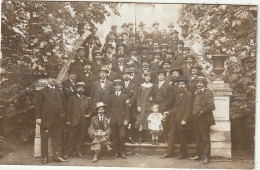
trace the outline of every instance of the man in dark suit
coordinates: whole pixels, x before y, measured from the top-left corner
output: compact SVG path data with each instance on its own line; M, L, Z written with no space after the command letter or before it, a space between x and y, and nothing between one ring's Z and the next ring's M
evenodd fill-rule
M67 123L69 126L69 147L67 151L68 156L74 148L77 148L75 152L77 156L81 158L83 157L83 153L82 153L85 136L87 129L88 124L88 120L90 117L92 113L92 107L90 99L88 98L84 95L84 91L85 83L83 82L78 82L76 86L77 94L74 95L69 98L67 102L66 112L67 114Z
M169 119L171 121L170 126L170 131L168 141L168 145L166 153L160 158L166 158L171 157L174 151L174 146L178 138L179 138L180 144L180 152L179 159L183 159L186 157L187 151L187 134L187 127L190 123L191 122L192 102L192 94L188 91L187 90L187 86L188 80L186 76L179 76L177 79L178 88L179 90L174 101L171 106L173 106L171 110L163 113L169 116L168 120Z
M144 30L144 28L145 24L142 22L140 22L138 26L139 31L138 29L137 33L137 37L136 37L139 41L140 36L139 38L139 32L143 32L144 36L146 37L148 34L148 32Z
M132 82L138 86L142 83L142 77L139 73L138 75L138 70L136 68L136 64L134 62L130 62L129 64L128 62L128 67L131 73L130 78Z
M157 75L160 69L162 64L161 56L161 52L162 51L158 50L153 52L153 56L154 60L152 62L151 60L150 67L152 69Z
M71 63L69 70L70 70L76 73L76 75L78 78L81 73L83 69L83 64L84 60L86 60L87 59L85 54L84 49L83 47L79 47L77 51L77 55L76 55L73 63Z
M123 72L126 67L126 63L125 61L127 57L125 54L119 54L121 55L117 55L117 63L116 61L115 65L112 66L112 71L113 71L119 74L120 78L122 79Z
M174 30L171 32L171 37L169 41L168 40L169 47L170 45L171 50L176 51L177 49L177 41L179 40L178 35L178 31Z
M95 43L95 37L94 35L90 35L83 43L82 45L84 48L86 57L90 59L91 63L93 59L93 54L95 50L99 49L99 48Z
M94 26L95 27L90 28L90 30L91 34L86 38L88 42L89 38L89 37L93 37L95 42L95 45L100 48L102 45L98 36L96 36L96 31L97 33L98 28Z
M128 96L127 104L128 102L130 109L130 120L127 133L129 143L133 143L133 139L132 137L134 124L136 119L136 111L137 105L136 107L137 93L137 85L131 81L133 80L130 79L131 73L131 72L127 67L124 71L123 76L123 83L122 92Z
M92 139L91 150L95 152L94 158L93 158L92 162L96 162L98 161L98 157L103 148L106 147L107 151L110 151L111 149L110 145L111 143L109 139L111 132L110 124L109 123L110 119L108 117L105 113L105 104L102 102L97 102L95 110L96 110L96 114L91 118L90 125L88 129L88 133L89 135Z
M106 37L108 37L104 45L104 47L108 45L106 44L111 44L114 50L113 53L115 53L116 43L117 41L116 36L117 38L117 33L113 31L110 31L108 36Z
M73 70L69 70L68 73L68 79L66 80L62 83L62 87L64 94L66 100L71 96L75 94L76 94L76 87L75 89L76 81L76 74Z
M65 115L64 107L65 105L65 99L62 91L56 85L56 79L55 81L56 73L56 69L53 68L57 67L53 64L49 64L49 68L47 73L49 77L48 80L48 85L39 91L38 95L36 97L36 103L35 112L36 122L40 127L41 141L41 145L42 163L45 164L48 162L48 138L51 137L52 139L52 145L54 161L63 162L68 161L61 157L62 151L62 120Z
M193 122L192 124L194 132L194 134L197 146L197 155L190 159L195 159L199 160L201 157L202 163L203 164L208 164L210 160L210 152L211 148L210 137L210 126L215 124L214 115L213 117L213 112L215 109L214 97L213 92L206 88L207 82L206 78L202 76L198 76L196 82L197 80L197 89L198 89L195 93L194 98L192 116Z
M90 94L92 86L94 82L95 81L97 80L97 76L94 76L91 70L92 70L92 66L90 60L89 61L88 59L83 62L83 67L84 69L80 75L78 79L79 82L83 82L85 83L84 94L86 97L90 97Z
M103 49L104 53L104 57L102 58L109 58L112 62L113 63L117 62L116 61L116 56L113 52L114 48L112 44L109 43L104 45L104 51Z
M151 78L150 82L153 83L155 83L157 79L156 76L155 72L149 68L150 66L150 64L151 60L149 58L145 57L146 58L142 58L142 66L138 73L138 74L142 76L142 80L144 77L144 73L148 71L151 73Z
M92 87L91 90L90 96L91 96L93 102L92 103L104 102L106 104L111 100L110 98L110 94L114 92L113 83L111 81L107 80L107 77L108 71L106 66L102 66L99 71L99 73L100 79L94 82Z
M189 88L192 94L194 95L194 94L197 89L197 83L196 78L199 76L204 76L201 71L202 69L202 68L199 64L195 63L191 66L190 75L188 77L189 86L190 86Z
M161 32L158 30L159 26L159 22L155 21L152 26L153 26L153 30L154 29L151 34L152 36L153 41L158 41L161 35Z
M102 54L103 55L101 51L99 50L95 50L94 54L93 52L93 58L94 56L92 63L91 61L92 65L92 73L96 76L98 76L99 72L100 67L101 69L102 63L102 56L103 58Z
M126 94L122 93L122 80L118 79L116 79L115 81L114 79L115 93L110 94L108 107L109 109L109 116L111 120L110 123L112 131L112 137L114 153L114 159L118 158L120 155L123 159L127 158L124 152L125 150L125 138L126 134L125 130L127 125L130 120L129 104L127 103L128 97Z
M169 23L168 28L169 29L167 34L167 38L170 39L171 38L171 34L173 31L174 27L173 23Z
M186 55L185 60L184 59L181 65L182 71L182 73L185 75L190 76L191 70L191 68L194 63L194 56L192 55Z
M119 78L120 78L120 74L116 73L118 72L112 71L113 61L108 58L103 58L102 62L104 66L106 66L108 71L107 75L107 79L112 82L116 79Z
M166 30L164 29L162 29L161 32L161 34L158 40L159 44L164 44L168 43L169 40L166 34Z

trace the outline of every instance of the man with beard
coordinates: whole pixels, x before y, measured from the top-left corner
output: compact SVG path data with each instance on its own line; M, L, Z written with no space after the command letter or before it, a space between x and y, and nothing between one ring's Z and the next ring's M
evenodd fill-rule
M211 90L210 90L206 88L207 84L207 82L206 78L202 76L198 76L196 80L197 84L197 91L195 92L193 105L192 116L192 124L194 132L195 139L197 147L197 155L191 159L197 160L201 159L202 160L202 164L208 164L210 160L211 143L210 142L210 126L215 124L214 115L213 117L213 112L215 109L214 96Z
M39 91L36 97L35 115L36 119L36 125L40 125L41 145L41 149L42 163L45 164L48 162L48 141L49 137L52 138L52 143L53 155L54 161L59 162L63 162L68 161L61 157L62 151L62 120L65 116L65 99L63 93L56 85L56 81L55 77L57 76L56 70L59 68L56 64L50 63L47 68L48 81L48 85Z
M146 37L148 34L148 32L144 30L144 28L145 24L142 22L140 22L138 26L137 37L138 41L139 39L139 32L143 32L144 36Z
M168 158L173 156L174 148L174 147L178 137L179 138L180 144L180 152L179 159L183 159L186 157L187 151L187 134L186 136L187 127L190 123L191 122L192 102L192 94L188 91L187 90L187 85L188 81L186 76L179 76L177 79L178 86L179 90L176 96L174 103L172 103L173 107L171 111L164 112L164 114L168 115L171 122L170 125L170 131L168 140L168 144L166 154L160 157L163 158Z
M83 82L78 82L76 86L77 94L74 95L69 98L67 102L67 106L66 110L67 116L67 124L69 127L69 146L67 151L67 155L70 155L74 148L76 148L75 152L77 156L81 158L83 157L83 153L82 153L84 141L89 121L88 119L91 117L92 111L92 107L90 99L88 98L84 95L84 91L85 83Z
M108 117L105 113L105 104L102 102L98 102L95 109L97 113L97 114L92 117L91 120L90 125L88 129L88 133L89 135L92 139L91 150L95 152L94 158L93 158L92 162L94 163L98 161L98 157L100 153L104 147L108 150L106 151L111 151L110 143L111 145L111 143L109 139L111 132L110 124L109 123L110 119Z
M191 93L194 94L197 89L197 85L196 78L199 76L204 76L202 72L201 71L202 67L196 63L194 63L191 67L190 77L189 75L188 79Z
M75 94L76 94L76 87L75 89L76 81L76 73L72 70L73 71L69 70L68 73L68 79L63 82L62 85L63 92L66 100L71 96Z
M80 76L79 75L78 81L83 82L85 83L84 94L85 96L90 97L90 94L92 86L94 82L97 78L97 76L94 76L92 72L92 66L90 60L86 60L85 62L84 60L83 67L84 69Z
M112 71L113 71L119 74L119 76L122 80L123 71L126 67L126 63L125 61L126 55L124 54L119 54L121 55L117 55L117 61L113 67L112 65Z

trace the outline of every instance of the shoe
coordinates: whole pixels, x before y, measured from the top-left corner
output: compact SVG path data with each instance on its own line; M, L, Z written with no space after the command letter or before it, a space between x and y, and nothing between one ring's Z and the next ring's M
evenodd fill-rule
M203 159L202 164L203 165L207 164L211 161L208 160L210 159L206 157L206 158Z
M119 155L118 154L114 154L113 159L115 159L119 157Z
M191 160L200 160L200 157L197 155L193 157L188 158Z
M47 164L48 160L48 158L43 158L42 160L42 164Z
M162 158L169 158L173 156L166 154L162 155L160 158L164 159Z
M112 149L109 145L106 145L106 148L109 153Z
M79 154L78 152L77 157L81 158L85 157L80 153Z
M68 157L67 153L66 155L65 155L61 158L66 159L68 158Z
M180 160L185 158L186 156L182 154L180 154L178 158Z
M123 153L120 154L121 158L126 159L127 159L126 155Z
M58 157L53 160L56 162L67 162L69 160L66 160L60 157Z

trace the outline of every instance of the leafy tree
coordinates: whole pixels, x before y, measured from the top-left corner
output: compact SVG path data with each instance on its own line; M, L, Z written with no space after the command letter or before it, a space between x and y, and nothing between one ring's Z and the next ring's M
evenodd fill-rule
M3 116L2 124L5 136L15 137L19 141L25 141L32 137L35 125L34 118L34 102L35 84L39 78L43 78L45 74L45 64L48 60L53 59L57 60L60 66L65 62L75 41L79 36L77 32L77 25L80 20L93 26L97 23L103 23L110 14L112 12L119 15L116 3L82 2L48 2L18 1L2 1L2 21L1 25L2 39L2 51L3 57L2 64L3 70L0 79L1 86L0 93L0 116Z
M255 126L255 98L256 76L256 26L257 6L220 5L190 4L187 4L182 6L178 23L182 26L186 24L189 26L189 34L187 38L189 40L196 40L203 45L202 52L202 64L207 73L213 78L216 76L212 71L212 55L217 54L226 54L231 57L226 61L227 68L224 80L230 84L233 90L233 94L231 98L231 118L234 118L244 116L248 117L250 126Z

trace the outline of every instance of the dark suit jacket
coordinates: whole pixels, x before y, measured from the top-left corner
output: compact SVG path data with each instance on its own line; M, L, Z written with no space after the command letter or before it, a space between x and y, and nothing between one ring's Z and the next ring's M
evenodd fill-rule
M73 84L70 79L65 80L62 84L62 87L64 94L66 100L71 96L75 94L76 94L76 89L75 84L76 82Z
M214 96L212 92L208 89L205 88L203 92L201 94L199 105L196 107L195 107L196 103L194 102L193 111L195 113L199 113L197 112L203 111L203 115L201 116L206 116L209 125L213 125L215 124L214 115L213 117L213 112L215 109ZM196 98L198 94L195 94L194 98ZM201 108L199 109L201 110L196 110L195 108ZM193 100L195 101L195 99Z
M120 70L118 62L116 62L115 65L113 65L111 70L119 74L121 79L122 77L123 71ZM127 67L126 64L123 64L123 70Z
M191 120L192 106L192 95L189 91L185 91L181 97L180 92L177 93L173 109L169 111L171 116L171 123L173 123L173 120L176 124L177 122L177 126L182 126L181 124L182 120L186 121L186 125L190 124Z
M92 61L91 69L93 70L91 70L94 76L99 76L99 71L102 65L102 63L101 61L99 65L95 59Z
M90 125L88 129L88 133L92 139L93 137L94 139L94 135L98 129L102 129L107 135L109 137L111 133L111 129L109 124L107 120L107 116L105 114L103 117L103 124L102 122L103 127L101 126L100 126L99 122L99 118L97 114L95 115L91 118Z
M116 79L121 78L122 78L121 75L116 72L112 71L111 70L109 75L107 75L107 79L112 82Z
M170 93L169 82L165 81L163 85L162 84L161 88L158 88L158 83L157 83L154 85L152 90L153 102L160 105L159 107L161 111L165 111L166 109L166 105L165 105L170 96Z
M114 125L123 126L124 124L124 120L130 121L130 117L129 104L127 104L125 103L128 98L129 97L125 94L121 92L120 96L116 96L115 93L111 94L109 98L110 99L109 102L108 106L109 110L109 116L111 120L110 123L111 126L116 126Z
M133 79L131 79L132 82L138 86L142 83L143 79L141 75L137 73L134 73L134 75Z
M159 30L155 31L156 30L152 31L151 35L153 40L154 41L158 41L159 40L161 36L161 32Z
M122 92L128 96L129 102L132 107L136 105L137 93L137 85L135 84L130 80L129 84L127 88L125 87L125 83L123 83L123 85Z
M83 97L81 98L78 97L77 94L75 94L68 99L67 104L66 110L67 116L67 122L69 122L71 123L70 126L75 127L79 124L80 119L84 119L86 115L87 115L91 116L92 112L92 105L91 101L87 97L83 95Z
M64 109L65 103L65 99L62 90L61 90L57 87L56 86L55 90L51 90L49 87L45 87L39 91L36 97L36 104L35 111L36 119L40 119L42 120L41 125L41 127L45 128L49 128L52 124L53 120L54 120L56 115L62 120L62 119L65 115Z
M94 82L91 90L91 95L90 95L93 101L94 106L97 102L104 102L106 104L111 100L110 98L110 94L113 93L114 89L113 87L113 83L111 81L107 80L106 79L105 87L103 90L100 83L100 80L98 80Z

